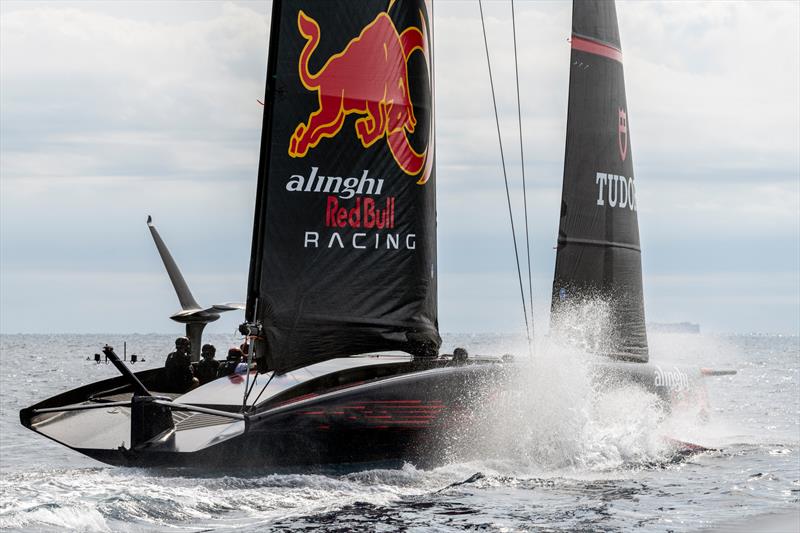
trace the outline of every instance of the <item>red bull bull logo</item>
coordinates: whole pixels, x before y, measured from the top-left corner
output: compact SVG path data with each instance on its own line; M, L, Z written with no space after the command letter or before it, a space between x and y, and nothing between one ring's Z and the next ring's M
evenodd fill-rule
M321 31L318 23L301 10L297 22L300 33L307 41L300 55L298 66L301 83L308 91L317 92L319 107L309 115L307 121L299 123L290 139L288 154L294 158L303 158L324 139L336 137L341 131L348 115L354 114L359 117L355 122L355 134L364 148L368 148L384 139L399 168L409 176L419 176L417 183L424 184L430 176L432 165L427 156L431 146L420 152L415 151L408 138L415 132L417 124L408 81L408 60L414 52L422 52L428 65L427 37L423 18L420 27L410 27L399 33L387 12L381 12L341 52L331 56L315 74L309 70L309 60L320 42ZM434 139L429 135L429 146Z

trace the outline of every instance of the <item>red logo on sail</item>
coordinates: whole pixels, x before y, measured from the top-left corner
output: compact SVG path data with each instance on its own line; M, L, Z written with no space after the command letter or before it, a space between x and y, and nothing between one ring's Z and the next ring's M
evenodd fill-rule
M298 124L291 138L288 151L290 157L299 158L304 157L325 138L335 137L342 129L346 116L350 114L361 115L355 122L355 132L365 149L384 138L398 166L407 174L414 176L420 175L417 183L424 184L430 176L432 164L427 157L428 148L418 154L409 142L408 135L414 133L417 123L410 95L407 63L413 52L420 51L428 58L424 19L420 28L410 27L399 33L388 14L383 11L353 39L349 42L343 51L330 57L318 72L311 73L308 67L309 59L320 41L320 28L316 21L300 10L298 14L298 29L307 42L301 53L298 66L301 81L307 90L318 92L319 108L309 115L307 122Z
M618 125L618 142L621 160L625 161L627 154L628 143L627 122L627 115L624 108L618 108L618 115L619 120Z

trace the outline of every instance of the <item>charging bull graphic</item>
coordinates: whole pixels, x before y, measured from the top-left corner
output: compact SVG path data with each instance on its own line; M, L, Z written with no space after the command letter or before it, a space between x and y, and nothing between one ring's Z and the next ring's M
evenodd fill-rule
M361 31L360 35L349 42L343 51L330 57L317 73L309 71L309 60L320 41L320 28L315 20L300 10L298 14L298 29L307 42L301 53L298 64L300 79L305 88L318 93L319 108L310 114L306 123L299 123L291 137L288 152L291 157L302 158L324 138L332 138L339 134L348 114L361 115L355 122L355 132L365 149L384 138L398 166L408 175L416 176L423 172L417 183L424 184L430 175L430 162L426 162L427 148L420 153L416 152L409 142L408 135L414 133L417 123L409 89L407 64L410 56L416 51L422 52L429 66L424 19L420 28L410 27L399 34L389 14L382 12Z

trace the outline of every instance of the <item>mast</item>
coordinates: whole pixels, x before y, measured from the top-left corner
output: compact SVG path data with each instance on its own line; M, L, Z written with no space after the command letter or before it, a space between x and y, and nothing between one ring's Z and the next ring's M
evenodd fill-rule
M270 28L264 103L256 196L250 266L249 271L245 317L247 322L254 323L256 319L256 306L261 276L261 270L263 250L262 224L264 219L263 212L266 205L267 183L268 178L267 173L270 150L269 133L271 129L273 112L275 105L275 74L277 66L279 27L281 8L283 0L273 0Z
M645 362L649 359L645 325L636 190L632 160L629 119L624 84L623 61L614 0L576 0L573 4L569 97L562 200L552 300L551 326L554 331L570 336L596 352L619 359ZM591 302L608 313L601 324L577 323L576 311Z
M267 368L281 372L335 357L386 350L402 350L420 357L435 355L441 342L438 331L436 288L435 179L431 49L427 3L420 0L373 1L283 0L273 3L266 92L246 315L243 331L256 334L256 356L265 359Z

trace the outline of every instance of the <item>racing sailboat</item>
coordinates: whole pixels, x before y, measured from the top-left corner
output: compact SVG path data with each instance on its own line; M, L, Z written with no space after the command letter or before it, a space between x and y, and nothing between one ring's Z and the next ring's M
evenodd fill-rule
M180 393L165 393L163 369L132 373L109 346L103 349L122 375L61 394L20 411L23 426L98 460L117 465L279 465L349 463L395 460L436 460L438 439L464 414L481 408L490 392L516 371L514 361L488 357L469 357L464 350L441 355L437 313L435 142L430 5L420 0L366 1L274 0L272 14L261 147L244 334L251 342L251 369ZM613 1L585 0L574 5L568 129L562 213L553 302L555 317L564 304L590 293L612 300L612 318L598 373L638 383L669 401L700 381L701 369L674 369L669 376L647 361L635 195L619 39ZM204 324L231 305L202 309L185 290L181 301L196 344ZM155 241L180 297L185 284L160 237Z

